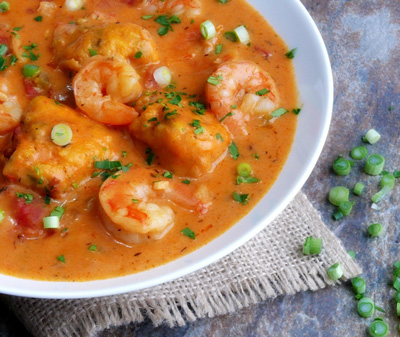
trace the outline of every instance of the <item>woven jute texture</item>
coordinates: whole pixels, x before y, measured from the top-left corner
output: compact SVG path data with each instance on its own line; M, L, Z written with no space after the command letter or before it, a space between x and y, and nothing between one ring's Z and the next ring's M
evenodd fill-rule
M257 302L280 295L286 295L308 290L314 291L334 283L327 278L326 269L334 263L339 262L345 271L342 280L354 277L362 271L348 255L338 239L323 223L320 217L304 194L300 193L280 215L254 238L221 260L194 273L167 283L140 291L107 297L77 300L47 300L4 296L4 298L34 336L75 336L79 337L94 336L100 331L110 326L143 321L147 316L156 326L161 324L176 325L183 325L188 321L193 321L199 318L225 314ZM307 236L322 237L324 248L320 255L311 257L302 255L302 246Z

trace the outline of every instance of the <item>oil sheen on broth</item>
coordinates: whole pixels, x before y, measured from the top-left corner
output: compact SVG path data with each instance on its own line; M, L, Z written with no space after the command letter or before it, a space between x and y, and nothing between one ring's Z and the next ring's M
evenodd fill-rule
M0 14L0 66L0 120L1 178L0 209L3 213L0 230L0 273L31 279L83 281L121 276L145 270L168 262L197 249L220 235L251 210L274 183L288 156L296 128L297 93L292 62L286 55L288 48L260 14L242 0L229 0L225 5L215 0L153 0L87 0L81 8L71 11L63 1L25 1L9 0L9 10ZM57 145L51 135L54 125L68 125L73 137L67 145ZM247 44L232 40L232 35L225 34L244 24L252 40ZM209 19L216 27L216 36L207 40L200 34L200 24ZM57 229L44 229L43 218L50 215L59 216L63 212ZM168 74L159 70L163 65L171 71L172 79L168 86ZM251 165L241 165L241 177L237 168L242 162Z

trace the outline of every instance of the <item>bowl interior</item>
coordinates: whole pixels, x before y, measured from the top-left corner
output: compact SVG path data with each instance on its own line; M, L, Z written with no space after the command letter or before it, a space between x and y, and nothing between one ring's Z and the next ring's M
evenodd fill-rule
M325 46L315 25L305 8L298 0L277 1L273 0L248 0L264 16L291 49L296 47L297 51L294 63L300 100L303 105L299 118L294 142L286 164L275 183L267 194L253 210L224 234L198 250L168 264L140 273L112 279L86 282L49 282L26 280L0 274L0 292L13 295L44 298L80 298L110 295L137 290L166 282L194 271L216 261L244 243L255 235L277 216L298 192L310 174L320 154L327 135L331 116L333 96L333 83L329 60Z

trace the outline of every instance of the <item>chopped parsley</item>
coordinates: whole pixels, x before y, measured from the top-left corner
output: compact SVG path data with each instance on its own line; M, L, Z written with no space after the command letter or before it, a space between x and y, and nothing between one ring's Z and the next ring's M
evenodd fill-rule
M2 222L3 221L5 216L5 212L2 210L0 210L0 222Z
M297 115L301 112L301 108L295 108L291 110L293 111L292 112L296 115Z
M80 186L76 183L74 182L73 181L72 186L75 190L76 189Z
M8 49L7 45L3 44L1 44L0 47L0 55L5 55Z
M242 205L246 205L248 203L249 199L249 194L239 194L235 192L233 192L233 199L238 202L242 204Z
M260 179L253 177L246 177L238 176L236 180L236 185L247 183L256 183L260 181Z
M180 181L184 184L190 184L190 180L186 180L188 179Z
M138 199L132 199L132 203L136 204L137 202L138 204Z
M142 57L143 53L140 51L138 51L134 56L135 59L138 59Z
M207 80L207 82L213 85L216 85L220 84L223 79L223 76L221 75L216 76L218 77L210 76Z
M285 53L285 55L288 59L292 59L294 58L297 51L297 48L295 48L289 51L290 52Z
M223 142L223 138L219 132L218 134L217 132L216 137L217 140L221 140L221 142Z
M161 175L166 178L171 179L173 178L173 173L169 171L167 171Z
M175 97L174 97L168 101L168 103L179 106L179 107L183 106L179 103L182 101L182 97L178 94L176 94Z
M65 260L65 256L63 255L59 255L61 256L57 256L57 260L63 263L67 262Z
M237 109L237 105L231 105L232 110L233 109Z
M239 156L239 152L237 147L235 143L233 142L232 142L228 149L229 149L229 152L233 159L236 160Z
M147 20L152 19L150 18L154 17L154 15L145 15L141 17L142 19Z
M204 129L200 124L200 120L195 119L190 123L188 124L192 126L195 128L194 132L196 135L204 133Z
M153 162L155 157L155 153L153 153L151 148L147 148L146 151L147 156L146 161L146 162L148 165L152 165Z
M127 155L127 151L122 151L122 155L125 159Z
M38 16L34 18L35 21L40 22L42 21L43 17L42 16Z
M231 112L230 112L224 116L220 119L221 124L226 118L235 115Z
M185 228L180 232L184 235L194 240L195 238L195 233L189 228L187 227Z
M164 119L167 120L171 118L171 117L179 114L176 112L177 110L172 110L174 111L168 112L164 115Z
M161 26L158 30L158 34L161 36L162 36L166 35L169 31L173 31L172 23L173 24L177 24L181 23L181 21L178 16L174 15L170 16L164 15L159 15L155 20L155 22L159 23L162 27Z
M204 115L204 114L206 110L206 105L199 101L191 101L190 100L189 105L197 109L195 110L191 110L195 113L199 115Z
M259 155L257 154L252 154L252 155L257 161L259 159Z
M32 194L24 193L22 193L16 192L16 196L19 198L21 198L25 199L25 203L27 204L32 203L33 199L34 199Z
M256 92L256 95L261 96L266 94L270 92L267 88L263 88L265 89L262 89Z

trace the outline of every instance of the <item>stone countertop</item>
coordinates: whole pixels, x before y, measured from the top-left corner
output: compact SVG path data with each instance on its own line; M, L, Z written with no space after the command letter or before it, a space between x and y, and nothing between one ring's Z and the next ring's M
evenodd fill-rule
M364 270L363 276L367 283L367 294L375 299L376 304L386 309L385 319L390 325L391 335L396 335L400 319L396 317L396 311L393 299L394 292L388 284L391 279L391 266L400 256L400 187L398 182L394 191L382 202L380 212L370 209L370 197L377 189L378 178L369 177L356 169L347 177L334 176L329 168L337 155L346 154L352 147L361 144L361 137L369 128L374 128L382 134L382 139L373 146L374 151L385 156L387 160L386 170L400 170L400 49L400 7L398 0L364 1L337 0L333 1L320 0L302 0L304 4L320 29L330 56L335 84L334 113L329 136L318 164L303 189L314 205L321 213L326 224L343 242L346 248L357 252L357 260ZM150 322L113 328L100 333L98 337L153 336L167 337L206 336L221 337L236 336L367 336L367 327L372 320L359 317L356 310L356 301L348 283L342 286L330 287L313 293L309 292L269 300L228 315L200 320L174 329L163 326L154 329ZM338 185L352 186L359 180L369 185L369 191L358 198L351 216L339 221L332 220L333 207L325 200L330 187ZM26 337L30 336L4 304L0 304L0 336ZM374 222L382 223L386 232L381 238L371 239L366 234L366 226Z

